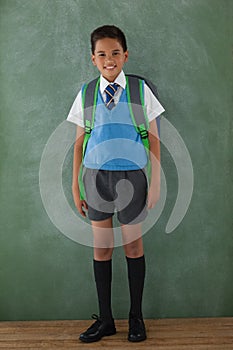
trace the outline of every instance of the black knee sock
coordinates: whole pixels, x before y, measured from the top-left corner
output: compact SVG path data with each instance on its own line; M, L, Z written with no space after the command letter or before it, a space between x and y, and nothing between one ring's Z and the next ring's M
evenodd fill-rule
M98 297L100 318L102 319L102 320L107 322L112 321L111 298L111 292L112 270L112 262L111 260L107 261L98 261L94 260L93 262L94 272L95 279Z
M129 284L130 296L131 304L129 316L130 317L142 318L142 298L144 285L145 273L145 261L144 254L142 257L136 258L132 258L126 257L127 261L128 269L128 276Z

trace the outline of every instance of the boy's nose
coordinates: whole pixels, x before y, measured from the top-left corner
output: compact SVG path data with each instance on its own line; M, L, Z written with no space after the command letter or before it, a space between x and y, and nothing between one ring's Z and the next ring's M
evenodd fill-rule
M109 62L113 61L113 58L111 54L107 54L109 55L106 55L106 61L111 61Z

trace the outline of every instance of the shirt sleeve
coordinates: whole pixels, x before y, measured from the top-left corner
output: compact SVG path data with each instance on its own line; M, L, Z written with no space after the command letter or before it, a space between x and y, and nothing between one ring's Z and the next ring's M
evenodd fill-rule
M83 116L82 101L82 91L79 91L78 95L76 97L68 115L67 120L68 121L74 123L79 126L83 128L84 128Z
M144 87L144 103L149 121L149 122L151 121L163 113L165 110L158 100L154 95L150 89L145 82Z

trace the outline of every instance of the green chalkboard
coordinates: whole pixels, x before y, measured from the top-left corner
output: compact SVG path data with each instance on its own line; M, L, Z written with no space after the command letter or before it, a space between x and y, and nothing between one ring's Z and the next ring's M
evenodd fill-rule
M0 320L87 319L94 312L98 312L92 268L92 247L66 236L53 222L59 219L64 228L70 227L76 215L71 192L72 160L72 147L69 143L75 133L75 126L65 121L74 99L83 83L97 76L98 72L91 62L89 36L92 29L104 24L116 24L126 33L129 51L129 61L125 67L125 72L140 74L150 79L157 85L161 101L166 110L165 117L178 132L187 148L192 163L194 178L193 194L185 217L171 233L166 233L166 227L177 197L179 181L175 162L170 151L162 143L162 168L166 180L167 190L164 207L158 220L144 236L145 253L147 269L143 306L145 318L174 317L233 316L233 274L232 169L232 97L233 79L232 72L233 2L228 0L118 0L108 7L108 0L0 0L0 113L1 119L0 136L0 194L1 202L0 221L1 225L0 242ZM115 318L127 318L129 305L126 265L122 247L117 246L113 258L113 310ZM65 198L72 213L70 219L62 209L54 184L58 174L54 165L62 152L47 153L47 173L40 178L41 159L54 131L58 139L57 148L65 151L62 167L58 168ZM46 210L41 193L41 186L47 182L47 204L57 209L61 216L52 218ZM186 166L178 150L177 157L182 167ZM85 237L85 232L79 231L80 236Z

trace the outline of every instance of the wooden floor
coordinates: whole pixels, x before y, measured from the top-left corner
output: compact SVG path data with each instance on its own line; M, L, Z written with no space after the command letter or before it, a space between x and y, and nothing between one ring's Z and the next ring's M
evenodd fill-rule
M0 322L0 349L8 349L12 350L17 349L29 349L33 350L42 349L57 349L70 350L74 349L91 350L95 349L114 350L137 349L150 350L212 350L233 350L233 318L198 318L194 319L175 319L145 320L148 337L146 341L139 343L130 343L127 339L128 325L126 320L116 320L117 335L103 338L101 341L90 344L81 343L78 339L78 335L90 325L90 321L48 321Z

